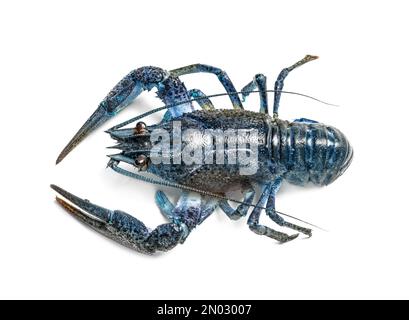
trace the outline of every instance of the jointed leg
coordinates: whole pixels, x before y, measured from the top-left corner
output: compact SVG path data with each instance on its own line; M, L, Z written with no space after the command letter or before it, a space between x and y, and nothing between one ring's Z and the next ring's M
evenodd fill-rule
M173 212L175 207L174 205L168 198L163 191L157 191L155 194L155 201L160 211L169 221L173 221L175 217L174 218Z
M201 98L197 100L196 101L202 109L207 110L211 110L215 109L211 101L201 90L197 89L191 89L193 90L189 90L188 93L191 98Z
M267 87L266 82L266 77L262 74L257 74L251 82L244 87L241 91L245 93L242 94L243 100L244 101L246 100L245 99L250 93L252 91L257 87L258 92L259 90L260 102L260 113L268 113L268 96L266 91Z
M292 229L310 236L312 235L311 230L311 229L306 228L290 223L286 221L278 214L277 213L275 209L275 198L276 194L278 191L281 184L281 178L278 178L271 188L266 207L266 212L267 214L274 222L283 227L286 227Z
M219 204L219 201L215 198L211 198L209 199L203 200L203 204L201 207L201 215L197 225L199 225L207 219L215 210Z
M299 234L290 235L277 231L266 226L260 224L259 222L261 211L261 207L263 207L267 201L270 193L272 189L277 189L281 181L270 183L265 185L263 191L257 204L250 216L247 223L248 223L250 230L260 235L264 235L274 239L282 243L287 242L296 238Z
M207 73L211 73L217 76L219 80L224 87L227 93L231 93L229 96L234 108L239 109L243 109L240 99L233 84L228 76L226 72L218 68L212 66L201 64L195 64L175 69L170 71L170 74L177 77L187 74L203 72Z
M170 221L175 221L178 219L175 215L175 206L172 204L163 191L157 191L155 195L155 199L158 206L163 215ZM207 199L202 197L202 201L200 209L200 216L197 224L200 224L207 218L211 215L218 205L218 200L214 198Z
M274 98L274 102L273 111L275 115L277 115L281 96L281 90L283 90L284 82L285 79L291 71L300 66L310 61L314 60L318 58L317 56L307 55L302 59L291 66L282 70L278 76L276 81L275 84L274 91L275 89Z
M193 89L188 91L188 96L192 99L200 98L197 100L195 100L203 110L211 110L215 109L211 101L201 90L197 89ZM169 109L165 114L163 118L163 121L167 121L171 119L173 117Z
M229 204L227 200L221 200L219 203L220 207L230 219L234 220L238 220L242 217L246 216L250 206L245 204L251 204L254 198L255 192L254 187L250 184L242 186L244 187L243 194L244 192L244 198L243 203L239 205L236 209L233 209Z

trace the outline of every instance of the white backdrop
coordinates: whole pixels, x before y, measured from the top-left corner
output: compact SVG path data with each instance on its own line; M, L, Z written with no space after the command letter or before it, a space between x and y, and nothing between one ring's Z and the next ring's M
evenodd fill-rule
M409 298L408 251L407 169L408 59L407 35L408 25L404 1L174 1L39 1L2 2L0 8L1 140L0 298L194 298L271 299L280 298ZM301 92L338 104L340 108L329 107L301 97L283 95L280 116L286 119L306 117L339 127L354 145L355 158L348 172L333 184L325 188L284 186L278 196L276 208L322 226L330 232L315 231L311 239L299 238L283 246L249 231L245 219L231 222L220 210L193 232L184 244L167 253L152 257L133 252L89 230L64 212L56 203L49 184L54 183L105 207L124 210L136 216L152 227L164 221L152 200L157 187L123 177L106 168L108 149L113 142L102 130L160 104L152 92L142 94L133 105L89 137L60 164L55 167L55 159L63 147L113 86L132 69L146 65L154 65L169 69L200 62L224 68L239 90L259 71L268 76L270 89L280 70L306 55L317 54L321 58L296 70L287 78L285 89ZM188 88L199 88L208 94L224 92L214 75L198 74L182 77ZM213 101L219 107L230 107L228 99L218 98ZM258 100L254 96L245 106L256 111ZM157 116L148 119L149 124L159 120Z

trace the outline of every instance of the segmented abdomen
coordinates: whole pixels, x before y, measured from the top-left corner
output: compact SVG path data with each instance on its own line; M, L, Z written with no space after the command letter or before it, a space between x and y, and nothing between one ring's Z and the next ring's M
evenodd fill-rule
M282 172L285 179L292 183L303 185L310 181L316 184L323 185L327 185L331 183L343 173L349 165L352 159L353 151L351 146L344 134L334 127L325 125L321 123L301 122L296 121L291 123L287 121L278 120L272 131L272 156L273 160L278 166L278 170Z

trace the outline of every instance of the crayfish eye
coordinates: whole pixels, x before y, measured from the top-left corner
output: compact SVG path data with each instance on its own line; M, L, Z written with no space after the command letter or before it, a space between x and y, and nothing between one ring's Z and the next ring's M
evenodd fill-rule
M147 125L143 122L138 122L136 125L135 130L136 134L141 134L147 131L146 126Z
M145 170L147 169L148 159L145 155L139 155L135 160L135 166L136 166L141 170Z

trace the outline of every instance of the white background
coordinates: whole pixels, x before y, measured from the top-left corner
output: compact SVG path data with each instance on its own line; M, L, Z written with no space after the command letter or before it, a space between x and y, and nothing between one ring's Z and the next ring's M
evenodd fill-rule
M407 183L408 140L407 136L408 86L407 10L404 1L157 1L39 1L2 2L0 6L1 160L0 298L133 298L137 299L220 298L242 299L309 298L409 298L409 285ZM348 136L355 149L355 158L347 172L333 184L325 188L284 186L277 199L277 208L327 228L329 232L315 231L311 239L299 238L283 246L249 231L245 219L234 222L218 211L191 234L186 243L165 254L145 256L122 247L81 225L58 206L49 184L54 183L105 207L123 210L133 214L152 227L164 221L154 204L154 186L123 177L105 168L111 140L102 130L161 104L152 92L142 94L133 105L89 137L59 165L54 166L57 155L110 89L130 70L147 64L170 69L198 62L214 65L225 69L239 90L255 73L262 72L268 76L270 89L279 71L306 55L317 53L321 58L296 70L287 78L285 89L301 92L338 104L340 108L329 107L301 97L283 96L280 117L286 119L306 117L337 126ZM223 92L223 88L213 75L199 74L182 77L188 88L198 87L209 94ZM230 107L228 99L214 99L217 107ZM256 111L258 101L256 96L245 105ZM151 124L160 119L158 115L147 120ZM168 190L174 197L179 192Z

